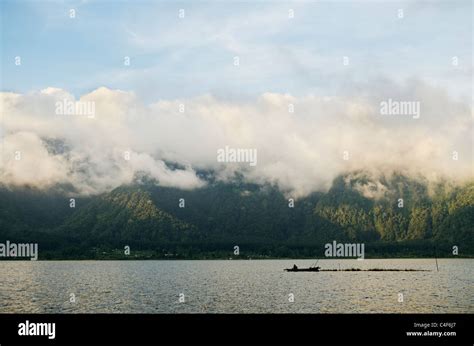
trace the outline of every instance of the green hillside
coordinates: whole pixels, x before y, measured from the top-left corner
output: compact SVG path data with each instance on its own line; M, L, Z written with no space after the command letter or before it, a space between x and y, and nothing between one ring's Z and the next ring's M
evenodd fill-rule
M239 246L242 257L323 257L324 244L332 241L365 243L367 256L379 257L402 256L426 257L435 255L452 256L452 246L459 246L459 256L474 256L474 182L458 186L442 182L434 185L421 179L412 179L398 175L373 181L361 172L336 178L328 193L317 192L303 198L295 198L294 208L289 207L290 195L282 193L276 186L247 184L237 178L231 183L214 182L211 178L205 187L193 190L183 190L161 187L149 182L119 188L99 196L76 198L76 208L69 208L69 195L56 191L37 191L25 188L13 190L0 189L0 240L38 242L45 258L123 258L123 248L128 245L142 258L227 258L233 256L234 246ZM180 199L184 200L184 207L180 206Z

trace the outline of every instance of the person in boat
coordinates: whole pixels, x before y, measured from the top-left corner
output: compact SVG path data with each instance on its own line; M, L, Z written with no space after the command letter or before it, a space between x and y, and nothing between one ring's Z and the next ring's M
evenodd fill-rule
M292 269L293 270L298 270L298 268L295 263Z

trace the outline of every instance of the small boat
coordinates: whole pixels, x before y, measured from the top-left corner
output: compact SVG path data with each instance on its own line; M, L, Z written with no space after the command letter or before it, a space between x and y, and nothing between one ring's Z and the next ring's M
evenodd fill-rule
M295 266L293 268L285 269L285 271L290 272L318 272L320 271L320 267L318 266L306 268L299 268Z

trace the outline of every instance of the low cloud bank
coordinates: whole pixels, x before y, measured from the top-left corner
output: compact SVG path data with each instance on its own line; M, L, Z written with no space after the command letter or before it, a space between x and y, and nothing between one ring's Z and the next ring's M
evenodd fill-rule
M443 179L462 181L473 177L472 138L472 109L470 103L451 99L444 91L412 80L403 85L389 85L359 92L357 97L348 95L331 97L310 95L298 97L286 94L266 93L252 100L237 101L217 99L210 95L178 100L162 100L149 105L143 104L133 93L101 87L77 100L65 90L51 88L28 94L0 93L2 108L2 155L0 163L1 183L8 186L31 186L47 188L60 184L72 185L81 194L97 194L134 181L138 175L146 175L161 185L189 189L197 188L206 184L195 172L201 169L214 170L218 179L229 180L239 171L248 182L277 184L282 190L297 196L329 188L333 179L340 174L360 170L376 174L389 174L396 171L425 177L430 180ZM223 162L217 159L218 151L227 148L256 150L257 165L242 162ZM419 118L400 112L403 105L392 102L416 102L419 107ZM381 112L382 102L385 109L390 99L390 105L397 105L397 112ZM164 162L176 163L178 168L172 168Z

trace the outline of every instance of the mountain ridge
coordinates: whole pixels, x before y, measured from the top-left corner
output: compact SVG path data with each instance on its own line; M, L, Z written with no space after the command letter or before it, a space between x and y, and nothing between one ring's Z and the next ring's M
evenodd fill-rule
M126 244L139 251L153 251L151 257L158 258L171 253L181 258L228 257L235 245L253 256L293 257L320 256L324 244L334 241L368 243L366 247L383 256L406 254L425 256L438 247L448 256L453 246L461 247L460 253L467 256L474 255L474 181L456 187L443 182L433 189L427 182L399 175L376 181L359 172L338 176L327 193L316 192L292 201L275 186L251 184L238 179L231 182L208 181L206 186L191 190L162 187L150 181L119 187L110 192L95 196L77 198L75 208L69 208L69 197L57 192L38 191L30 189L0 189L0 238L16 241L25 240L40 242L45 251L55 253L54 258L69 258L81 249L91 257L90 249L122 249Z

